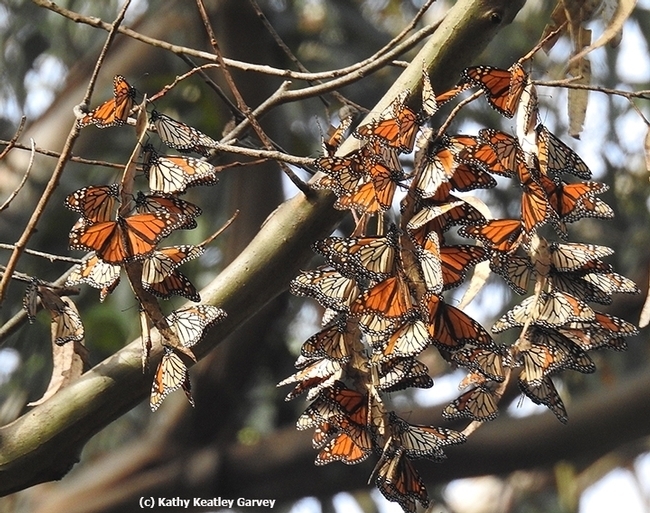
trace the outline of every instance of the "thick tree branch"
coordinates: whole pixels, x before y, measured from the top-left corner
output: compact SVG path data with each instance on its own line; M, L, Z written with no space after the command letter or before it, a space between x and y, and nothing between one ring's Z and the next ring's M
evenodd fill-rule
M92 435L139 403L149 394L151 375L141 373L140 340L130 344L85 374L77 381L47 401L0 430L0 493L5 494L45 481L62 477L76 461L85 443ZM229 312L227 320L213 329L209 337L193 349L198 359L203 357L231 332L287 287L290 280L311 255L310 243L330 232L344 214L332 210L332 196L317 193L310 201L300 195L286 202L269 218L256 237L237 259L216 278L202 293L205 303L217 305ZM404 89L414 90L420 79L423 63L432 70L434 86L440 87L456 81L461 68L473 60L503 25L510 22L523 4L524 0L459 0L422 50L375 109L379 111ZM160 345L154 341L151 366L153 369L161 355Z

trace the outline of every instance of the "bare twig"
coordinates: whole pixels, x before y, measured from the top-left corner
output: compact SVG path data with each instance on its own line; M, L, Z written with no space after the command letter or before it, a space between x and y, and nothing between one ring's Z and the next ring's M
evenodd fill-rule
M6 209L10 204L13 199L14 199L25 184L28 178L33 165L35 153L34 149L35 145L34 140L30 138L30 141L32 148L29 162L22 179L16 188L5 201L0 207L0 212Z
M314 163L314 158L299 157L273 150L247 148L228 144L223 144L219 143L215 147L216 150L255 158L275 160L298 166L307 170L312 173L311 167ZM242 163L242 165L246 165L249 163Z
M176 77L172 83L164 86L162 90L157 93L149 98L149 102L154 102L159 99L163 97L180 82L188 78L192 75L196 73L206 76L204 72L205 69L218 68L219 64L210 63L200 66L192 66L194 68L184 74Z
M105 161L84 158L78 156L70 155L69 161L88 165L106 167L120 170L124 169L124 164L113 163ZM56 158L60 158L61 154L57 152L35 146L34 151L38 154ZM11 146L17 149L31 151L31 147L20 143L16 143ZM12 141L0 140L0 145L4 144L9 145Z
M22 116L19 126L17 129L15 134L10 141L4 142L6 141L0 141L1 144L8 144L1 153L0 151L0 160L2 160L16 144L24 128L26 121L26 117Z
M531 81L535 86L552 87L559 87L573 89L577 89L593 91L616 96L621 96L629 100L635 98L646 99L650 99L650 90L632 91L625 91L616 89L612 89L594 85L574 83L577 77L573 77L568 79L553 81Z
M478 90L470 96L459 102L453 109L447 117L445 121L439 128L436 135L436 139L440 138L445 132L448 128L453 120L463 107L480 97L483 93L483 90Z
M260 65L238 61L233 59L226 58L222 59L228 66L245 71L251 71L269 75L308 81L325 80L348 75L376 61L383 54L383 49L366 59L348 67L321 73L305 73L271 67L266 65ZM155 47L165 49L179 55L186 55L206 60L210 62L218 62L216 56L213 54L173 44L143 35L127 27L118 27L118 32L127 36ZM85 16L61 7L49 0L32 0L36 5L46 8L77 23L82 23L109 31L111 30L111 24L104 22L99 18ZM424 28L412 36L403 44L399 45L400 53L408 50L436 30L438 23ZM383 63L391 60L382 58ZM390 54L394 54L394 50Z
M78 264L84 260L71 257L62 256L34 250L26 248L22 251L26 254L37 256L44 258L52 262L58 261L71 263ZM0 243L0 249L15 250L15 245Z

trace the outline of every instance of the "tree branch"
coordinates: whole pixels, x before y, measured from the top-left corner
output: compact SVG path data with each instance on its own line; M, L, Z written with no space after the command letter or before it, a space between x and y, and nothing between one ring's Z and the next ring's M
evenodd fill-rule
M141 373L140 344L138 339L105 360L68 387L7 426L0 428L0 494L7 494L41 482L62 477L78 459L81 450L88 439L102 428L141 402L148 394L152 375ZM344 214L332 209L332 195L318 193L308 200L301 194L281 205L263 226L258 235L231 265L226 268L202 293L204 302L222 307L228 314L226 321L215 327L204 341L193 348L197 359L201 359L222 340L269 301L285 290L290 280L311 255L310 242L328 234ZM405 89L414 90L421 77L423 62L432 72L432 80L438 86L455 82L462 67L476 57L503 25L510 22L523 4L525 0L459 0L450 10L438 29L374 110L378 113ZM153 332L152 369L162 354L159 337Z

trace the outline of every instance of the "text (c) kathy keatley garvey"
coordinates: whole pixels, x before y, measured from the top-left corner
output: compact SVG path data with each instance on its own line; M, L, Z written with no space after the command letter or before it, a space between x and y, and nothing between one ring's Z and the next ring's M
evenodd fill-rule
M139 506L143 509L152 509L155 507L173 507L186 509L190 507L221 507L232 508L236 506L241 507L265 507L272 509L275 505L276 499L250 499L246 498L228 499L220 497L206 498L197 498L187 499L179 497L160 497L156 498L150 497L141 497Z

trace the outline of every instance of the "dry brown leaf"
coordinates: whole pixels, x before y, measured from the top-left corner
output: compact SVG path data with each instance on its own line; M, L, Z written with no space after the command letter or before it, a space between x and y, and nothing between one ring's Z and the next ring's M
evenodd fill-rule
M581 133L584 125L588 103L589 91L580 89L569 89L567 93L569 124L569 134L573 137L579 139ZM575 77L580 77L573 83L586 85L590 83L591 73L591 68L588 56L586 56L582 59L569 67L569 74Z
M648 294L644 304L640 315L640 319L638 324L639 328L644 328L650 324L650 287L648 293Z
M44 402L60 390L65 387L86 371L89 367L88 356L88 351L83 344L83 340L79 342L73 341L60 345L55 343L57 327L54 321L51 326L52 338L53 370L49 385L41 398L28 404L28 406L35 406ZM78 314L75 304L67 298L62 298L66 305Z
M644 142L644 148L646 165L646 169L650 174L650 125L646 134Z

